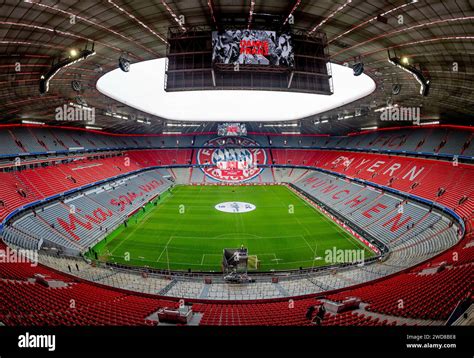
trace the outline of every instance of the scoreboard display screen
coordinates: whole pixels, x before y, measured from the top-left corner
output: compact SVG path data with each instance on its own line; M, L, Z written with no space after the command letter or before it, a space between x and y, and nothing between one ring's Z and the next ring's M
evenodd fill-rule
M294 67L294 57L292 40L290 33L283 33L279 34L274 31L254 30L240 30L212 31L212 59L213 63L226 64L259 65L267 65L289 67Z
M218 135L221 136L246 136L247 134L247 130L245 124L237 123L226 123L218 125Z

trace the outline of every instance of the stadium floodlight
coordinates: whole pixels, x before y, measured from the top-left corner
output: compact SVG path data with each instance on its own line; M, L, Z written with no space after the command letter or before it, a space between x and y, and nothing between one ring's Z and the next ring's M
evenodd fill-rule
M166 123L166 126L169 127L198 127L202 124L192 123Z
M86 105L78 104L71 102L69 102L69 105L76 108L83 110L89 111L93 111L93 108L89 107L86 103Z
M437 125L441 123L438 121L431 121L429 122L422 122L424 123L420 122L419 124L420 126L427 125Z
M430 81L424 75L421 70L412 65L410 65L407 57L400 58L396 56L391 57L389 51L388 54L389 56L388 61L394 65L408 73L409 73L419 82L420 86L420 95L425 96L429 94L430 85Z
M95 50L93 45L91 50L87 49L82 50L75 55L77 56L72 56L72 51L69 57L54 64L48 71L48 72L40 76L39 90L41 94L46 94L49 90L49 83L57 73L63 69L96 54Z
M356 62L352 67L354 76L360 76L364 71L364 64L361 62Z
M383 112L387 110L391 110L390 109L398 107L398 104L393 104L395 105L390 105L382 107L375 109L374 108L374 112Z
M373 130L378 129L378 126L372 126L368 127L362 127L361 130Z
M103 129L102 127L90 126L85 126L86 129L95 130L103 130Z
M298 123L284 123L282 124L266 124L262 126L267 127L274 127L278 128L289 127L298 127Z
M151 125L151 121L147 118L143 117L144 118L138 117L140 118L136 118L136 122L139 123L149 125Z
M392 85L392 89L391 91L393 95L397 95L400 94L401 90L401 85L397 83Z
M81 105L82 106L87 107L88 105L84 98L81 96L76 96L75 99L77 104Z
M119 68L124 72L129 72L130 70L130 65L131 65L129 60L122 55L119 59Z
M106 111L104 114L106 115L114 118L127 120L129 119L128 116L124 115L114 112Z
M78 53L79 52L75 49L71 49L69 52L70 57L74 58L77 57Z
M22 120L22 124L28 124L41 125L45 125L45 123L43 122L36 121L26 120Z
M72 80L71 82L71 86L74 91L76 92L80 92L82 88L81 82L77 80Z

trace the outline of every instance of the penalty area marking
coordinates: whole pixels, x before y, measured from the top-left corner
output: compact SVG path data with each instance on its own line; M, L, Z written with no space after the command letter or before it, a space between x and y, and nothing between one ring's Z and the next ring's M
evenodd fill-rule
M163 249L160 255L156 261L157 262L159 262L162 256L165 251L166 250L167 250L169 244L173 238L173 236L171 236Z
M202 254L201 266L204 265L205 256L215 256L222 257L222 255L218 254Z

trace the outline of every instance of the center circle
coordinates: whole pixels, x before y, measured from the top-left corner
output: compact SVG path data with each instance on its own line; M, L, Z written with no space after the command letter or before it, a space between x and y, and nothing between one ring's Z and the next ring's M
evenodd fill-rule
M243 213L252 211L256 209L256 206L252 204L244 202L237 202L233 201L235 202L226 202L217 204L215 207L217 210L228 213Z

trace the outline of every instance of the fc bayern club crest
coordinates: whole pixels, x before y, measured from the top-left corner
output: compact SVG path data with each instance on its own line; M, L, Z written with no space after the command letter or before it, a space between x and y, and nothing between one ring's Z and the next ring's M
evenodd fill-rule
M221 182L231 182L235 183L248 181L256 177L262 172L263 168L258 168L257 164L266 164L267 158L265 150L259 147L258 143L252 139L239 137L219 137L208 141L203 145L210 148L201 148L197 153L197 163L201 165L209 165L201 168L201 169L208 177Z

